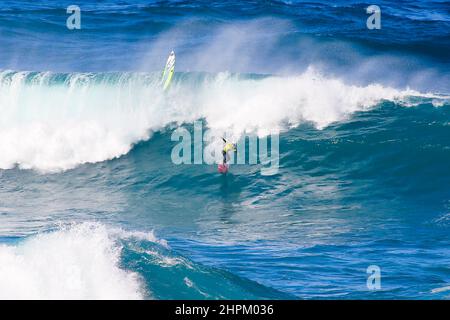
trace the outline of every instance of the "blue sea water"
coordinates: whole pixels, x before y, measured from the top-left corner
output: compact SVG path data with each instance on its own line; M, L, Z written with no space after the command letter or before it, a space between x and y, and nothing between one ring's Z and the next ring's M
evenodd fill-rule
M6 0L0 6L0 298L89 299L449 299L450 286L450 1L378 1L374 3L355 1L83 1L28 1ZM214 132L229 132L237 142L245 136L261 139L271 133L279 133L279 169L274 175L262 175L261 165L231 165L229 175L218 175L215 164L175 165L170 156L178 142L171 139L173 131L182 126L192 133L195 120ZM160 82L161 71L171 49L177 53L176 72L170 90L162 92ZM81 30L70 30L66 27L67 7L76 3L81 9ZM372 3L381 8L381 30L368 30L366 8ZM380 267L381 287L373 291L367 287L369 265Z

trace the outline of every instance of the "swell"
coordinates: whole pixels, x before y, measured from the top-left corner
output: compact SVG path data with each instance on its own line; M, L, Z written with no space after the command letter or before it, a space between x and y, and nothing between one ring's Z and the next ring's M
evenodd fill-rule
M429 56L447 61L445 54L441 49L449 47L448 28L450 21L446 4L439 1L406 2L399 6L394 3L385 3L381 4L383 19L383 37L375 33L367 33L365 22L368 16L366 12L367 4L355 2L344 2L338 5L325 1L306 3L294 1L276 1L254 2L229 1L225 3L221 1L200 1L193 3L174 1L147 3L123 2L118 4L114 1L107 1L102 4L80 3L86 21L83 28L101 37L112 32L127 32L133 35L155 35L167 31L188 20L196 31L212 25L217 26L225 19L232 23L272 17L292 22L296 29L296 33L311 34L317 39L337 38L362 41L373 46L390 44L407 52L427 53ZM21 30L25 35L30 30L60 34L64 31L61 27L67 16L64 9L71 5L70 1L65 2L57 1L44 4L36 4L11 1L7 6L0 6L0 13L5 17L0 27L13 31ZM412 28L415 34L414 41L409 35ZM408 45L411 43L421 43L422 47ZM427 49L427 44L434 47ZM37 16L45 19L36 19Z

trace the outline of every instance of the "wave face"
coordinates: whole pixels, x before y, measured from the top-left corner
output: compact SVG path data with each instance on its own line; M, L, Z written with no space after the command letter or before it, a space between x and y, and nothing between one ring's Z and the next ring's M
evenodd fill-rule
M73 2L52 0L28 2L12 0L0 2L0 251L0 299L449 299L450 157L450 24L448 5L445 1L381 1L382 29L366 29L366 5L355 1L157 1L104 0L100 3L78 0L82 15L81 30L66 29L66 8ZM261 174L261 165L232 165L228 175L218 175L216 165L174 165L170 156L177 143L170 135L180 126L192 133L196 119L215 134L229 133L232 140L279 134L279 172L270 176ZM169 91L161 91L161 69L171 49L177 53L176 72ZM373 264L381 269L381 291L367 288L367 268Z

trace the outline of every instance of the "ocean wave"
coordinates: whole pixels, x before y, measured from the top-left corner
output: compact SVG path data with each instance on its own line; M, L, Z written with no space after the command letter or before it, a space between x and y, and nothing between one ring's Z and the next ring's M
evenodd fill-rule
M17 166L22 169L35 169L42 172L55 172L73 168L80 164L100 162L127 154L135 143L148 139L152 133L174 123L179 125L203 118L209 128L219 131L226 131L237 137L245 132L263 135L288 129L306 121L314 123L317 128L323 128L331 123L348 118L352 113L369 109L385 100L411 105L411 97L416 97L412 104L430 100L439 106L442 96L422 94L413 90L400 90L376 84L365 86L349 85L339 79L325 76L310 68L301 75L288 77L243 75L226 73L212 74L177 74L171 90L162 92L159 82L159 74L115 73L105 74L65 74L4 71L0 73L0 101L2 116L0 120L0 169L8 169Z
M15 245L0 245L0 299L141 299L145 296L138 273L120 269L120 263L121 247L104 226L90 223L84 223L70 227L66 227L54 232L40 234L29 238Z
M164 240L156 238L152 232L139 232L129 231L95 222L62 224L51 231L37 234L18 241L0 244L0 299L187 299L211 299L226 298L230 299L291 298L293 297L249 280L235 276L225 271L213 269L191 261L173 251Z

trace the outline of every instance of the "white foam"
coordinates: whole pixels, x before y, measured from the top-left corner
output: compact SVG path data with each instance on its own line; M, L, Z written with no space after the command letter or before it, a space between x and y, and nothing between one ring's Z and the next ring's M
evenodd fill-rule
M66 170L84 163L93 163L111 159L126 154L136 142L150 138L150 133L173 122L178 123L190 122L202 118L206 119L209 128L230 131L235 135L251 131L263 135L296 126L303 121L311 121L320 129L333 122L344 119L354 112L371 108L383 99L396 100L409 95L421 95L411 90L402 91L376 84L363 87L347 85L342 80L325 77L310 69L301 75L290 77L270 77L254 80L223 73L208 78L199 83L175 82L167 94L163 93L161 89L142 75L131 77L128 73L113 83L98 80L93 74L73 74L62 84L49 84L53 74L42 73L30 80L26 73L0 73L0 168L7 169L15 166L47 172Z
M119 264L121 249L106 227L99 224L84 223L50 233L42 234L32 237L17 245L0 245L0 299L142 299L144 296L138 274L120 269Z
M193 269L193 267L191 263L187 260L183 258L179 257L171 257L154 250L144 250L145 254L152 256L156 261L159 266L164 267L168 267L179 266L177 265L183 266L189 269Z
M450 291L450 286L446 286L444 287L436 288L431 290L431 293L439 293L443 292Z

